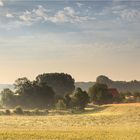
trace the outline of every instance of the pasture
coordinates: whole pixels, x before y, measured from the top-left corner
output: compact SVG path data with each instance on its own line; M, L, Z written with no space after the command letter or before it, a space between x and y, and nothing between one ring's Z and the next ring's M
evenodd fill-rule
M140 103L134 104L116 104L112 105L94 106L90 106L86 109L85 113L77 114L69 114L65 113L65 115L61 115L57 114L56 115L52 114L45 116L25 116L21 115L0 116L0 140L139 140L140 138Z

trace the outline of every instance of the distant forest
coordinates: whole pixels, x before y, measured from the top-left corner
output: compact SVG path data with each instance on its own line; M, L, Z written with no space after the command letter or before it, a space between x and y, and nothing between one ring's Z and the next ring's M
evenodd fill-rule
M84 110L84 109L88 103L101 104L118 103L122 103L122 102L126 103L131 102L140 102L140 82L136 81L127 82L119 81L114 81L105 76L98 76L95 83L94 82L84 83L75 83L75 82L74 78L70 75L65 73L44 73L36 76L36 78L32 81L31 81L26 77L19 78L14 82L13 86L13 90L12 87L8 84L9 88L4 88L0 93L0 106L3 107L13 108L20 105L24 108L38 108L42 109L46 108L69 109L69 108L73 109L77 109Z
M106 84L109 88L115 88L120 92L139 92L140 90L140 81L135 80L131 81L114 81L107 77L103 75L101 75L97 77L96 82L78 82L75 83L75 86L78 87L82 88L84 90L88 91L89 87L90 87L96 83L97 82L98 83Z
M75 82L75 87L79 87L83 90L88 91L88 89L96 83L96 82L105 84L110 88L115 88L120 92L136 92L140 91L140 81L135 80L131 81L116 81L112 80L106 76L102 75L98 76L95 82L89 81L91 82ZM0 91L4 89L5 88L15 89L13 88L15 87L11 84L12 85L8 84L0 84Z

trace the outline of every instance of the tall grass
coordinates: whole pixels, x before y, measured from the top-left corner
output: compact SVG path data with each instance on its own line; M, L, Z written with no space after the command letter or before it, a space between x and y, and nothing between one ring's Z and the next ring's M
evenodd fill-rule
M67 115L58 115L52 116L52 114L47 116L14 116L16 115L10 116L0 116L0 140L23 140L21 139L28 140L83 140L139 140L140 138L140 104L128 104L124 105L113 105L97 106L91 107L86 109L86 112L81 114Z

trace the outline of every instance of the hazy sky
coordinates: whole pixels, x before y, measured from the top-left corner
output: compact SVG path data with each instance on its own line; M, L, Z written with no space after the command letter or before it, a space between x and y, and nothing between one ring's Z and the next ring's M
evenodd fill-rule
M41 0L0 0L0 83L12 83L19 77L27 76L30 79L34 79L39 74L46 72L63 72L71 74L75 79L77 81L95 81L96 77L101 74L106 75L115 80L129 80L136 79L140 80L140 1L131 0L127 1L127 0L122 1L118 0L94 1L78 1L67 0L61 1L57 0L53 1Z

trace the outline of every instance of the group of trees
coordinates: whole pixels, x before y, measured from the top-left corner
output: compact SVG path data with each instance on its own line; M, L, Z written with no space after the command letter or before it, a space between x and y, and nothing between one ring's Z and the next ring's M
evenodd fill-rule
M46 73L44 74L38 75L34 81L31 81L25 77L17 79L14 84L15 90L13 91L9 89L4 89L1 93L1 104L4 106L12 108L18 105L19 105L25 108L51 108L56 106L56 108L60 109L73 108L77 108L81 110L83 110L88 103L90 102L98 104L103 104L117 102L122 102L123 99L127 96L131 96L131 94L130 93L124 94L120 94L114 98L114 96L110 93L107 85L102 83L107 80L107 78L101 77L98 78L96 83L91 87L89 88L88 92L84 91L80 88L75 88L75 84L74 80L69 74L59 73ZM139 92L135 92L133 96L136 98L140 98L140 94Z
M127 91L129 92L121 92L120 94L123 98L124 96L124 98L123 102L127 103L140 102L140 92L135 91L137 92L131 92Z
M20 105L27 108L36 108L34 107L41 108L46 108L50 107L54 105L56 96L62 96L68 92L72 92L74 89L74 80L70 75L62 73L50 73L46 74L38 75L34 81L31 81L25 77L17 79L14 84L15 90L14 92L9 89L4 89L1 93L1 101L2 105L12 107L18 105Z
M98 103L100 103L112 97L108 94L106 85L99 84L95 84L94 86L90 88L88 93L80 88L75 88L74 84L75 84L74 80L70 75L62 73L48 73L46 74L38 75L34 81L31 81L25 77L17 79L14 84L15 90L16 91L13 91L9 89L4 89L1 93L1 102L3 106L11 107L11 108L16 106L19 105L25 108L44 108L55 107L55 103L58 108L78 108L81 110L83 110L87 104L91 101L95 101Z
M58 100L58 103L56 105L57 108L61 109L65 108L63 109L68 108L73 108L81 110L84 110L85 106L89 103L89 100L90 102L88 94L85 90L84 92L81 88L77 88L70 94L66 94L65 96Z
M88 91L91 101L98 104L109 103L113 101L113 98L112 93L111 95L108 91L108 87L106 86L108 85L97 83L94 85L90 88L89 87L89 91Z
M106 84L107 86L113 88L111 87L115 88L120 92L128 92L126 91L133 92L140 91L140 81L135 80L127 82L125 81L114 81L103 75L101 75L97 77L96 81L97 83Z
M61 73L46 73L39 75L36 77L36 81L39 85L46 84L51 87L52 87L57 96L62 96L68 93L71 93L75 88L75 84L74 86L75 82L74 79L70 76L72 75Z

